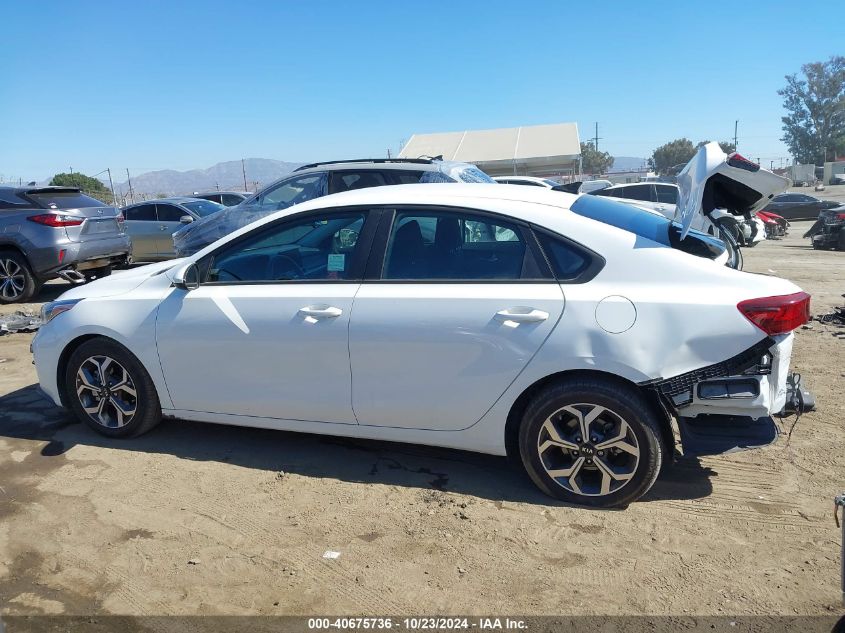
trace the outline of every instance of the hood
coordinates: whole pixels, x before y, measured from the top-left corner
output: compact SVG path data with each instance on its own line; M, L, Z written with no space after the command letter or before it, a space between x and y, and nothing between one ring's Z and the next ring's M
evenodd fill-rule
M777 194L787 189L790 184L789 179L777 175L744 158L739 153L725 154L716 142L711 142L702 146L677 176L679 194L675 218L683 228L681 238L686 236L694 219L700 211L707 215L715 209L725 209L733 215L742 215L760 210Z
M135 289L148 279L155 276L160 275L179 265L183 260L169 260L169 261L146 265L124 271L118 271L107 277L82 285L76 286L61 295L58 299L75 299L98 298L113 296L125 293Z

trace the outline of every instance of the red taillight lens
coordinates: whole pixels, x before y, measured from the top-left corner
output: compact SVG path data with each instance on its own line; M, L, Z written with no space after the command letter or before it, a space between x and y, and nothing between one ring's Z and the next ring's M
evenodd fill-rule
M743 169L751 172L755 172L759 170L760 166L747 159L738 153L735 152L729 155L727 161L727 165L737 168Z
M81 225L84 221L84 219L73 216L60 214L41 214L26 218L27 220L47 226L54 227L64 227Z
M839 213L841 214L837 214L836 218L840 220L845 220L845 213Z
M770 336L789 332L808 322L810 318L810 295L804 292L793 293L795 294L759 298L746 300L737 304L738 310L751 322Z

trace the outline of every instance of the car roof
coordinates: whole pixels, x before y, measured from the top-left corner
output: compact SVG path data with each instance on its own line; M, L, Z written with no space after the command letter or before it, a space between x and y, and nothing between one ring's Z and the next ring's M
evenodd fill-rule
M513 176L496 176L492 178L497 181L508 180L522 180L534 182L539 182L546 183L551 179L540 177L515 175Z
M231 194L245 196L250 196L254 194L252 192L240 191L218 191L214 191L200 192L193 194L194 199L199 196L213 195L226 194Z
M439 160L430 158L402 159L352 159L328 161L307 164L293 170L292 174L316 171L329 171L349 169L382 170L401 170L434 171L438 169Z
M20 187L12 186L0 186L0 190L6 192L21 193L25 194L32 193L78 193L81 191L79 187L57 186L24 186Z

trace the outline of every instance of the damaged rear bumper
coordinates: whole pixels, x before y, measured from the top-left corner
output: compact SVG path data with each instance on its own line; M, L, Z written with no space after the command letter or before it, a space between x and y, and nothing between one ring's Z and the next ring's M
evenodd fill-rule
M669 410L677 416L694 418L703 415L747 416L754 419L769 416L780 412L786 404L787 385L793 340L792 333L764 339L730 359L670 378L653 381L648 385L656 390Z
M789 369L794 336L790 333L764 339L730 359L670 378L651 381L645 385L656 392L667 411L676 417L684 455L712 455L760 447L774 442L778 436L778 429L771 416L782 412L787 404Z

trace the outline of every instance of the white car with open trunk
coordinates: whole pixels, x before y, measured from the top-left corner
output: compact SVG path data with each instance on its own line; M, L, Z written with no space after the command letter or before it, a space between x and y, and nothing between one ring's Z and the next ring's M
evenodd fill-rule
M72 290L44 308L44 323L32 344L41 389L103 435L123 438L147 432L163 417L443 446L516 457L541 489L562 500L597 506L623 505L645 494L674 450L673 421L700 434L711 418L764 421L784 406L793 330L808 320L809 296L787 280L737 271L715 263L725 257L722 242L682 225L612 200L533 187L474 184L426 184L371 188L323 197L275 213L217 241L191 257L131 270Z

